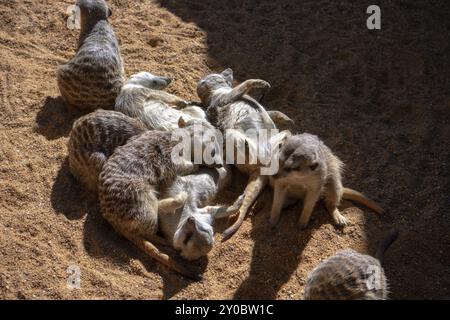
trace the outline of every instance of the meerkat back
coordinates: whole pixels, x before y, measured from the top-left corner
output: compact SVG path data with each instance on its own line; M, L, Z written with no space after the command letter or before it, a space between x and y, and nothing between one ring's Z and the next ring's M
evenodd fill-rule
M311 272L307 280L304 296L305 300L358 300L387 299L387 284L384 272L379 261L371 256L360 254L352 250L344 250L329 258L324 261Z
M81 29L77 51L74 57L65 64L58 66L57 79L58 85L62 98L67 105L83 110L92 110L100 108L107 109L113 109L115 100L124 82L123 62L120 54L119 45L113 30L107 19L111 15L111 11L104 0L78 0L76 4L80 7L81 19Z
M304 300L382 300L387 299L388 293L388 283L382 265L384 253L397 238L399 233L398 229L393 229L387 235L379 244L376 252L375 257L358 253L352 250L346 250L340 251L335 255L325 260L316 267L309 275L306 283L304 295Z
M96 191L98 177L103 166L106 161L112 154L116 148L124 144L132 137L146 131L145 127L139 120L131 118L119 112L103 110L99 110L79 118L75 123L69 137L68 148L69 168L74 177L90 191Z

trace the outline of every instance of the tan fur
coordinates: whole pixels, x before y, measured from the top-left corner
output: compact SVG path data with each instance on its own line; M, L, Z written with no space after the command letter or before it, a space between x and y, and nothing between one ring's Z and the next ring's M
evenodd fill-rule
M316 203L323 196L327 209L336 225L343 226L347 224L347 220L342 215L337 208L343 196L363 203L376 212L382 213L380 206L357 191L343 188L341 175L343 164L317 136L305 133L287 138L280 151L280 172L276 175L270 177L270 183L274 190L274 196L270 219L271 226L278 224L280 213L287 198L303 198L303 208L299 220L299 224L303 229L307 226Z
M177 128L177 122L180 116L184 117L186 121L199 117L204 119L207 116L201 108L194 106L188 106L189 102L169 93L162 91L171 82L171 78L156 76L147 72L141 72L131 76L127 82L123 87L116 101L115 110L123 113L131 117L139 119L146 125L148 129L159 130L172 130ZM183 108L182 110L175 110Z
M197 92L204 105L209 107L207 109L207 114L213 124L228 135L232 136L237 140L243 140L248 147L253 148L265 148L262 146L257 146L258 143L238 130L244 131L251 129L257 130L264 129L268 130L272 129L276 129L274 122L262 105L248 95L251 90L256 88L265 89L271 88L266 81L258 79L253 79L247 80L232 89L233 75L232 69L226 69L220 74L211 74L200 80L197 87ZM249 181L244 192L244 197L238 213L238 217L234 224L227 229L223 234L222 242L229 239L239 228L243 221L247 212L269 180L266 176L260 175L261 164L252 164L247 161L245 164L235 164L240 171L249 175ZM280 135L285 136L289 133L285 132Z
M172 132L148 131L141 135L131 138L127 144L116 149L104 166L99 178L99 196L101 211L106 220L120 233L156 260L190 278L199 279L198 275L189 270L158 250L151 242L166 243L157 234L159 223L159 214L167 213L183 206L186 199L186 193L170 200L164 199L158 201L157 194L160 186L172 184L177 176L191 173L197 170L198 166L187 160L172 162L172 150L179 143L172 140ZM200 143L204 146L203 141L197 141L191 127L186 127L185 131L189 133L194 143Z
M143 133L146 129L140 121L126 116L119 112L103 110L98 110L76 120L71 131L68 144L68 153L69 167L71 172L78 181L88 190L94 192L97 190L97 181L104 164L114 151L118 147L126 143L128 139L136 135Z
M393 229L387 235L379 244L376 253L375 257L358 253L352 250L343 250L323 261L309 274L306 283L304 294L304 300L374 300L387 299L388 295L388 283L382 265L383 256L386 251L397 238L399 233L398 229Z
M388 293L386 276L380 262L376 259L370 256L358 253L352 250L343 250L324 261L309 274L305 288L304 297L305 300L382 300L386 299Z
M57 80L62 99L68 105L83 110L92 110L100 108L107 109L113 109L116 98L123 84L123 64L117 39L111 26L106 19L112 14L105 1L101 0L78 0L76 4L80 7L81 17L81 29L77 51L74 57L65 64L58 66Z

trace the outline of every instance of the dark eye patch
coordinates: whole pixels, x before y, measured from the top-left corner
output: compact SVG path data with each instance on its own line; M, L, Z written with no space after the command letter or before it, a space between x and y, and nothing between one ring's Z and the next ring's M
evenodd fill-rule
M314 163L316 164L310 165L310 169L313 171L318 167L318 163Z

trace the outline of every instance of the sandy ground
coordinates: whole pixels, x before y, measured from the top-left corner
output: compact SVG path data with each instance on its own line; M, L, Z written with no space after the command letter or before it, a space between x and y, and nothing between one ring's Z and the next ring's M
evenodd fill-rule
M82 190L68 173L66 144L72 123L79 115L67 109L58 98L55 72L57 65L73 56L78 31L66 29L65 10L73 1L2 0L0 7L0 299L106 299L161 299L208 299L231 298L300 299L308 272L318 263L343 247L371 254L379 238L394 225L401 229L401 235L387 255L385 268L394 299L450 298L450 214L449 210L450 72L449 52L450 5L445 1L387 1L377 1L382 9L382 31L370 31L365 28L366 6L345 1L218 1L150 1L112 0L113 16L111 21L120 40L127 75L144 70L175 78L168 91L196 101L195 84L206 73L233 67L237 81L259 77L270 82L272 87L264 102L268 109L282 110L296 120L296 131L318 134L346 164L345 184L362 191L379 201L387 212L381 216L347 202L343 203L344 214L352 222L345 229L335 229L321 204L316 208L310 228L300 232L295 223L302 204L286 209L277 231L271 232L266 222L272 194L266 190L236 236L222 244L218 232L215 247L208 257L194 264L205 275L202 282L191 282L157 264L115 233L100 216L96 201ZM66 285L67 267L77 264L81 271L81 290L69 290ZM242 190L244 179L238 177L234 191ZM229 222L225 221L216 226L220 233Z

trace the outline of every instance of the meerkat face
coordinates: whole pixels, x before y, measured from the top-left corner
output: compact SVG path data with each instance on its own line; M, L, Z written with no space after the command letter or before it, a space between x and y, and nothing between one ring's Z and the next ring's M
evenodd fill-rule
M174 248L180 251L181 256L187 260L196 260L210 252L213 246L214 240L214 232L213 230L211 216L207 214L197 213L188 217L177 230L174 236Z
M314 145L303 143L293 137L295 139L288 138L280 150L280 170L276 177L280 178L288 176L293 176L300 178L306 178L306 177L319 174L323 169L323 164L320 158L317 150Z
M112 14L112 10L108 6L104 0L77 0L76 5L80 8L81 20L81 25L91 24L101 20L107 20Z
M233 70L227 67L222 73L218 74L211 74L205 77L198 82L197 89L197 93L203 103L208 104L211 94L216 90L222 88L231 88L233 81Z
M163 77L154 75L148 72L141 72L131 76L127 82L126 85L135 85L145 87L150 89L161 90L165 88L171 83L172 79L167 77Z

